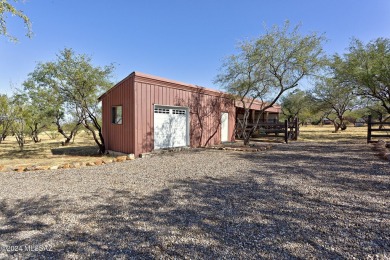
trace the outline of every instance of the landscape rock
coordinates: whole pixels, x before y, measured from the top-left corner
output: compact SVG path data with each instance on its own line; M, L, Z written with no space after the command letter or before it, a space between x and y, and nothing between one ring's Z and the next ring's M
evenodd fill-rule
M66 163L61 166L62 169L66 169L71 168L69 163Z
M135 159L135 155L133 154L128 154L127 156L127 160L134 160Z
M26 169L26 167L24 166L18 166L14 168L14 171L21 172L25 171Z
M55 165L48 168L51 170L55 170L59 169L59 166L57 165Z
M32 171L36 170L36 166L34 164L33 166L29 166L24 169L26 171Z
M103 160L101 159L97 160L93 163L96 165L98 165L98 166L103 164Z
M151 156L151 154L149 153L141 153L140 156L140 158L147 158Z
M42 165L40 166L36 166L35 170L47 170L51 167L46 165Z
M95 166L95 163L93 162L88 162L87 161L86 166Z
M104 164L108 164L113 162L113 159L109 158L104 158L103 161Z
M82 166L81 163L77 162L75 162L71 164L71 168L80 168Z
M0 171L1 171L5 170L5 166L4 165L0 165Z
M126 161L127 157L128 156L119 156L117 157L116 158L116 162L121 162Z

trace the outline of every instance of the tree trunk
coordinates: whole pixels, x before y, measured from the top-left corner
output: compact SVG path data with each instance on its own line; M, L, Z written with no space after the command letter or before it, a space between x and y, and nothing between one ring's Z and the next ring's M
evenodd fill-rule
M106 151L104 142L104 138L101 131L101 128L97 127L95 123L94 124L98 131L98 135L96 135L96 133L92 127L88 124L86 120L84 120L83 123L84 127L89 130L92 135L95 142L98 146L99 150L99 154L105 154ZM99 139L98 137L99 135Z
M198 114L197 118L198 117L200 131L200 135L198 147L202 147L203 131L204 131L203 128L203 124L202 120Z
M341 129L342 131L346 129L347 128L344 122L344 118L342 116L338 116L339 122L336 121L336 118L333 122L333 123L335 127L335 129L334 133L337 133L339 129L340 130Z
M333 122L335 128L334 133L337 133L340 128L340 126L341 126L338 122L334 121Z
M104 137L103 137L101 129L99 129L98 132L100 139L100 143L98 143L99 149L99 153L101 154L105 154L106 151L104 141ZM96 143L96 140L95 141Z
M248 119L250 114L250 110L246 108L245 108L243 120L242 125L242 136L244 140L244 145L250 144L249 143L249 142L251 135L250 133L247 133Z
M7 136L7 133L2 133L0 137L0 145L1 143L1 142L5 140Z
M36 143L40 142L37 130L33 130L31 133L32 141L33 139L34 143Z
M255 123L253 127L252 127L247 135L244 139L244 145L248 145L250 141L250 139L258 126L260 121L260 119L264 112L264 110L260 110L260 112L257 118L256 117L256 122L253 123ZM249 115L249 112L248 113Z
M32 140L35 142L33 143L37 143L40 142L39 138L36 132L33 132L32 135Z
M105 154L106 151L105 146L104 138L102 133L102 129L98 121L98 120L94 114L93 111L90 111L87 105L80 107L80 111L79 115L82 120L81 122L85 128L89 130L93 137L93 138L99 149L99 154ZM88 120L92 123L93 127L90 126ZM97 130L99 134L96 134L95 130Z
M62 128L61 124L60 123L60 119L58 116L56 119L57 130L64 138L65 136L65 141L61 144L65 146L69 144L72 139L75 135L81 123L81 121L79 120L70 132L70 133L68 136Z
M23 133L15 133L15 137L19 146L20 150L23 151L24 147L25 140L24 135Z
M35 143L39 143L39 140L38 131L39 133L38 129L39 131L38 127L38 123L34 123L34 126L29 126L29 127L31 131L31 138L34 142Z
M390 119L390 116L383 118L382 114L381 116L378 117L380 123L386 122L386 121ZM384 129L384 125L383 124L379 124L379 129Z
M206 147L211 139L213 138L218 131L219 128L221 124L221 115L217 116L219 117L217 125L215 128L214 132L212 133L206 141L204 146Z

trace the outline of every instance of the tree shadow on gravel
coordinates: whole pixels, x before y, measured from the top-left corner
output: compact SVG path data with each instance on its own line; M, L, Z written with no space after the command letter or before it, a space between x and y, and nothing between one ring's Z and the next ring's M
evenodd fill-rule
M129 190L119 190L99 191L93 194L87 194L82 198L62 200L55 196L45 196L28 200L0 201L0 244L2 248L0 257L43 258L136 258L149 259L160 258L253 259L263 258L278 259L305 258L362 258L372 254L390 253L388 221L390 212L388 208L375 210L368 205L357 207L333 203L320 196L314 197L295 187L277 181L278 174L260 170L251 172L238 172L236 177L222 178L208 177L173 181L165 188L149 196L140 196ZM27 245L46 245L51 250L16 252L3 250L4 246L24 246ZM80 206L78 200L89 202L88 206ZM358 203L360 198L354 198Z
M374 175L379 175L388 176L390 163L379 158L371 159L375 153L365 146L358 146L353 144L319 143L310 144L306 143L294 143L293 145L286 144L275 146L271 152L261 156L256 153L242 153L238 157L262 164L273 169L279 169L283 170L290 169L295 171L299 170L303 171L314 168L323 168L325 171L338 173L343 172L348 172L353 174Z

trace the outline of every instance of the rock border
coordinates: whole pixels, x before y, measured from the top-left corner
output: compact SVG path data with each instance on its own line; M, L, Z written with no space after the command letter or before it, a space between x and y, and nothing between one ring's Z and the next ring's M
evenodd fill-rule
M136 159L134 154L110 153L114 156L111 158L100 158L96 160L92 161L82 162L70 162L58 165L49 166L47 165L18 166L12 167L7 167L3 165L0 165L0 172L24 172L44 170L70 169L74 169L83 167L98 166L106 164L128 161L129 160L134 160ZM229 151L252 152L259 152L268 150L272 148L272 145L268 145L264 146L252 146L246 147L238 146L240 147L228 146L214 146L199 148L191 148L194 149L205 149L220 150ZM144 158L148 158L156 154L160 154L190 150L192 149L188 147L179 147L175 148L162 149L148 153L144 153L140 154L140 159ZM390 152L388 155L390 161Z
M70 162L58 165L49 166L47 165L41 165L23 166L7 167L3 165L0 165L0 172L23 172L43 170L47 170L68 169L72 169L91 166L98 166L111 163L122 162L130 160L135 160L135 155L133 154L130 154L126 155L122 155L111 158L100 158L96 160L92 161L84 162Z

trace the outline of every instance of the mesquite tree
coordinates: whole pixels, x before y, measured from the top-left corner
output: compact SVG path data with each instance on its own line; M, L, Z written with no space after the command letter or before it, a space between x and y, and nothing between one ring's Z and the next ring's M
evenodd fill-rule
M24 87L23 93L39 107L41 108L41 112L45 114L47 119L50 121L50 124L55 124L58 132L65 138L64 145L69 144L81 124L81 119L76 116L69 109L69 105L62 95L58 86L58 80L54 75L56 68L56 64L53 62L49 62L45 63L39 63L33 72L29 74L29 78L23 83ZM66 122L71 128L68 132L64 130L63 126Z
M27 38L32 36L31 23L29 17L23 13L23 11L17 9L14 5L10 4L8 0L1 0L0 3L0 35L3 35L12 41L17 41L17 38L9 34L7 28L7 24L6 20L8 15L15 16L16 16L23 20L24 24L27 29L27 35L26 33ZM14 0L15 3L18 0Z
M27 105L22 97L18 95L14 95L12 98L11 105L12 103L12 109L11 116L13 119L12 125L11 126L11 130L12 134L15 138L21 151L24 149L24 145L26 141L26 136L29 134L26 125L26 120L29 116L29 112L28 105Z
M244 144L248 144L250 137L256 129L262 114L265 110L273 106L286 91L294 89L305 76L310 76L318 72L325 63L326 59L321 45L325 38L314 33L307 35L300 35L298 26L290 30L289 22L286 22L284 26L280 28L275 25L271 30L267 30L265 34L253 40L247 41L240 44L238 54L228 57L222 67L222 73L217 76L216 82L223 86L227 91L236 97L236 101L240 103L245 110L243 119L237 122L240 126L241 131L240 135L244 137ZM261 106L259 115L256 120L254 125L249 132L246 131L251 107L256 100L260 101L263 105Z
M349 52L341 58L344 63L344 66L340 66L338 73L339 77L346 81L350 82L354 86L354 90L357 94L370 100L379 102L390 115L390 39L386 38L379 38L365 45L360 40L353 40L350 45Z
M11 99L6 95L0 95L0 143L8 136L11 131L11 129L13 121L12 108Z
M328 118L332 122L334 126L334 132L337 133L339 129L344 130L346 129L345 120L344 116L345 112L352 110L356 104L356 96L353 92L351 87L344 85L335 79L333 78L324 78L317 81L316 85L312 93L312 102L317 109L317 111L323 111L323 116Z
M34 72L30 74L29 80L24 84L26 88L33 92L40 91L48 94L43 96L43 100L49 107L54 122L57 126L59 132L66 138L65 143L68 143L74 135L80 125L83 125L91 134L99 148L100 153L105 153L105 145L99 118L100 112L100 107L97 100L98 96L107 90L112 86L110 79L114 67L111 65L103 67L93 66L91 58L83 54L75 54L72 49L65 49L57 55L56 61L39 64ZM74 114L74 126L69 135L63 130L62 124L65 114Z
M81 119L81 124L91 133L96 144L98 145L100 153L105 153L105 146L99 116L101 113L98 98L101 94L109 89L113 85L110 79L114 68L113 65L102 67L96 67L92 65L92 61L90 57L86 55L77 55L70 49L64 49L58 56L57 67L56 65L55 75L59 81L58 82L59 91L68 104L76 113L77 117Z
M306 92L299 89L295 89L295 90L282 97L281 100L282 113L289 122L296 118L299 118L299 122L303 124L312 116L310 109L311 105L311 100L309 96Z

